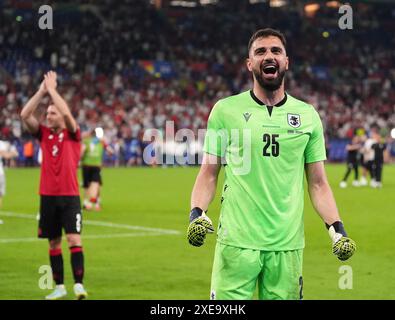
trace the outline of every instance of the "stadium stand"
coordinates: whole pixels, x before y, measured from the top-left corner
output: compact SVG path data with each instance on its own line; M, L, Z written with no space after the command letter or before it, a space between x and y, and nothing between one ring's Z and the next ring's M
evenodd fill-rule
M40 30L37 26L37 1L0 1L0 134L0 138L11 141L19 150L18 165L25 165L23 147L28 138L23 129L19 117L19 111L38 86L45 71L53 69L59 73L61 93L65 96L82 129L87 130L100 126L104 128L105 138L116 151L115 155L105 157L106 165L126 165L134 155L136 146L143 149L142 136L147 129L156 128L164 132L167 121L173 121L176 129L187 128L195 132L205 127L210 110L218 99L251 88L250 76L245 67L246 45L250 36L257 28L269 26L283 31L287 37L292 67L287 76L287 92L314 105L322 117L327 139L328 156L331 161L342 161L345 157L344 145L358 128L368 132L371 124L378 124L384 137L395 127L395 24L395 6L358 3L354 5L354 30L341 30L336 26L339 15L336 8L322 7L313 15L307 18L302 1L289 1L286 6L274 8L265 3L250 5L245 1L194 7L168 6L158 9L148 1L123 1L120 5L107 1L81 1L77 4L59 1L54 6L54 30ZM35 160L37 164L38 144L34 142ZM391 153L395 157L395 145L391 141ZM45 102L40 109L42 117Z

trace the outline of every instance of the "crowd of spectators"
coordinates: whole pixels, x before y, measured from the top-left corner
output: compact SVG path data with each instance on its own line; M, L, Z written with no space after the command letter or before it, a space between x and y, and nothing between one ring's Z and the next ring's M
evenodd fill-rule
M205 127L210 110L218 99L251 88L251 77L245 67L248 39L257 28L269 26L285 32L291 67L286 79L287 92L314 105L321 114L329 146L337 139L350 138L357 127L368 131L371 124L378 124L384 135L388 136L390 129L395 127L395 5L354 4L353 30L340 30L337 24L339 17L337 9L323 7L312 17L307 17L301 4L296 2L281 8L269 8L267 4L235 6L216 5L193 8L168 7L157 10L149 1L123 1L118 4L107 1L84 1L73 6L59 1L54 7L54 30L40 30L37 26L37 17L33 1L32 8L9 8L0 12L0 138L9 140L21 150L30 140L23 129L19 116L19 111L38 87L46 70L53 69L59 73L59 90L68 102L82 129L87 130L100 126L104 128L105 138L116 150L115 156L106 159L107 163L127 164L130 156L142 142L142 138L147 129L155 128L164 131L167 121L173 121L176 130L183 128L191 129L195 133ZM37 113L44 117L45 100Z

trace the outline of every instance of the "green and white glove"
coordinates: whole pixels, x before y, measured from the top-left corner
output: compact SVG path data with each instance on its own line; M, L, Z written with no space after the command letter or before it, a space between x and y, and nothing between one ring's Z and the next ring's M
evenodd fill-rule
M347 234L341 221L337 221L330 225L326 224L327 230L328 228L329 235L332 241L332 249L333 253L339 260L344 261L348 259L353 255L356 250L356 244L351 238L347 237Z
M187 237L190 244L198 247L203 245L205 238L207 233L213 233L214 229L213 225L209 217L205 215L205 212L201 208L195 207L190 212L190 223L188 227L187 233Z

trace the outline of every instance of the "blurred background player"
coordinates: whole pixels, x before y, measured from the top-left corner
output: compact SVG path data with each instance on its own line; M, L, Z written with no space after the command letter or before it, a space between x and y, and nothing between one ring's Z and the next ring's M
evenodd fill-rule
M49 238L49 248L50 262L54 280L56 284L55 290L45 298L49 300L60 299L68 294L64 285L64 272L62 250L62 231L64 227L71 256L71 264L75 283L73 288L77 299L83 299L88 296L82 284L84 273L84 259L81 238L82 219L77 172L81 149L81 139L80 130L67 104L57 91L57 77L55 72L49 71L44 77L39 89L23 108L21 112L21 117L29 132L39 140L42 151L42 159L40 185L40 213L38 233L39 238ZM47 126L41 125L34 115L35 110L48 92L53 102L48 106L46 114Z
M354 179L352 183L352 185L357 187L360 185L358 180L359 176L359 170L358 172L359 162L359 151L361 148L361 139L359 136L355 135L352 139L350 143L346 145L347 155L347 170L343 179L340 183L340 187L343 188L347 187L347 180L352 170L354 170Z
M5 195L6 189L6 181L4 169L3 164L3 160L10 159L14 158L18 156L18 153L15 148L11 147L9 143L5 141L1 140L0 141L0 211L2 207L2 200ZM3 224L3 222L0 218L0 224Z
M84 198L83 209L90 210L93 208L98 211L101 209L100 192L100 188L102 184L101 170L103 163L103 157L105 152L113 155L114 151L109 145L107 145L104 140L104 133L102 128L96 128L93 132L83 139L81 163L82 163L82 170L84 194Z
M387 149L387 144L385 143L385 139L381 136L377 130L372 131L372 139L376 142L372 145L372 149L374 152L374 158L372 164L372 181L371 186L374 188L382 188L382 176L385 154L388 150Z
M35 153L33 140L34 139L30 138L24 143L23 148L23 153L25 160L25 166L28 167L33 167L34 165L34 153Z
M373 182L372 171L372 166L374 158L374 149L373 151L372 146L375 142L375 140L370 137L366 137L365 135L363 146L360 151L361 152L362 164L362 173L360 182L360 186L365 186L369 183L367 178L369 174L371 186Z
M142 153L141 142L139 142L143 139L139 139L136 137L132 137L125 153L126 153L127 162L127 166L132 166L141 165L142 163L142 159L141 155Z

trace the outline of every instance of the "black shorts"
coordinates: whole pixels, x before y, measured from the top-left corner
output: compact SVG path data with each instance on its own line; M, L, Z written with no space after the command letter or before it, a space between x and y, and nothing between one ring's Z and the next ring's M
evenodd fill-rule
M80 234L82 229L82 216L80 198L79 196L41 196L40 201L40 212L38 233L38 237L52 239L57 238L62 236L62 228L64 229L66 234Z
M373 161L367 161L365 162L364 162L362 166L366 169L370 171L372 167Z
M365 164L364 158L362 154L361 153L359 159L359 163L363 168L364 166L364 162Z
M83 187L84 189L88 188L91 182L98 182L102 186L101 169L100 167L90 166L83 166L82 168L83 182Z

